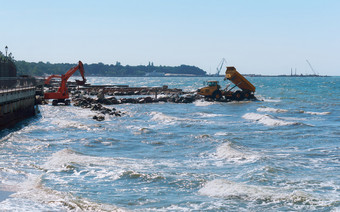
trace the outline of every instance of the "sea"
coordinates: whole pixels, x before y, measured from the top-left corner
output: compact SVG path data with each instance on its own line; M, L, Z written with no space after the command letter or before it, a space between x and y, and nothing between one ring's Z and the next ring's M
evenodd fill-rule
M108 115L100 122L92 118L97 112L73 106L65 106L39 105L39 115L22 122L13 128L0 131L0 192L3 196L0 203L0 211L340 211L340 77L246 77L255 86L257 101L223 102L212 102L201 100L189 104L177 103L126 104L105 106L121 111L123 115L118 117ZM119 77L88 77L88 82L94 85L129 85L130 87L167 85L171 88L179 88L185 91L194 91L203 86L203 82L209 80L219 80L223 88L228 84L222 77L186 77L153 77L147 78Z

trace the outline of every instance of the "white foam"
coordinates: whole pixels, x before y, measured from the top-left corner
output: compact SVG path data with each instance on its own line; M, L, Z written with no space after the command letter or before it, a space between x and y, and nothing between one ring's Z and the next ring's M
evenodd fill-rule
M171 124L171 123L173 124L179 120L181 119L178 118L173 116L169 116L164 114L160 112L151 112L150 115L152 116L151 120L155 121L159 121L163 123Z
M269 112L280 113L284 113L289 111L284 109L279 109L267 107L260 107L262 108L258 108L257 111L262 112Z
M264 99L260 99L261 101L268 102L273 102L278 103L276 102L281 102L281 100L275 99L268 99L262 98Z
M91 127L89 127L89 125L84 124L79 121L80 122L75 121L59 119L55 119L50 122L51 123L58 126L58 128L66 128L71 129L69 128L91 131Z
M28 205L21 205L21 209L20 207L19 210L45 210L49 211L52 209L58 211L70 210L79 211L84 211L82 210L91 211L125 211L112 205L97 203L91 201L87 199L83 198L76 197L69 193L53 190L44 186L41 181L41 176L34 175L30 175L27 181L22 183L20 186L20 191L11 195L14 198L8 200L7 208L15 209L11 203L14 199L16 203L17 202L22 202Z
M252 120L265 125L270 126L281 126L294 125L299 123L293 122L285 121L281 119L277 118L274 117L267 114L250 113L247 113L241 117L248 120Z
M299 203L303 202L307 204L313 204L317 205L322 203L314 198L309 194L302 191L296 190L290 192L281 188L278 188L266 186L258 186L235 182L224 179L216 179L207 183L199 190L199 194L209 196L228 199L240 199L250 201L254 201L259 200L267 202L271 202L284 201L294 203Z
M227 136L231 134L228 132L217 132L216 131L215 136Z
M242 148L232 144L231 142L227 142L217 147L216 152L216 157L220 159L224 159L228 161L228 162L239 163L248 163L253 162L259 159L260 157L259 155L253 152L249 151L246 150Z
M55 172L62 172L66 171L68 172L72 171L71 176L80 180L86 180L87 177L93 177L97 179L102 179L102 181L111 181L119 179L125 172L130 170L141 173L147 170L149 170L155 167L155 164L160 163L159 161L144 160L127 158L117 158L97 157L78 154L70 149L65 149L60 151L53 154L40 168L44 170L48 173Z
M330 112L313 112L305 111L304 113L312 115L328 115L332 113Z
M186 119L172 116L166 115L160 112L151 112L150 115L152 116L151 120L159 122L163 124L175 124L181 121L188 122L196 121L191 119Z
M199 112L201 113L197 113L193 114L196 115L206 118L215 117L219 117L230 116L232 115L220 114L213 113L209 113Z
M204 101L196 101L195 100L194 105L200 107L205 107L216 103L212 102Z
M261 101L268 102L276 102L274 103L279 102L280 102L282 101L278 99L274 99L270 97L266 98L260 95L256 95L256 98Z
M70 169L74 164L78 164L82 166L90 166L94 164L98 166L104 165L111 166L118 166L119 164L117 159L108 158L102 157L97 157L89 156L78 154L71 150L67 149L64 149L57 152L52 154L52 155L46 162L46 163L41 166L41 168L47 171L66 171Z

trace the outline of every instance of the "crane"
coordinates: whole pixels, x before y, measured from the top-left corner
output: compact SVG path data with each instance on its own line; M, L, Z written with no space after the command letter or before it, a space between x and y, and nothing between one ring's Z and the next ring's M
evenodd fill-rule
M225 58L222 58L222 59L218 65L216 69L217 71L216 76L219 76L221 70L222 70L224 62L226 65L227 63L227 62Z
M48 77L45 81L45 85L49 84L52 78L59 78L61 79L61 83L59 88L57 92L48 92L44 94L44 98L47 99L53 99L52 104L52 105L56 105L60 102L65 103L63 104L68 105L70 104L69 95L67 87L67 80L79 69L81 75L83 80L82 81L76 80L77 85L84 85L86 81L84 74L85 72L83 66L83 62L79 61L78 65L70 69L63 75L52 75Z
M306 61L311 69L313 71L314 75L318 75L317 71L316 73L309 61L306 59Z

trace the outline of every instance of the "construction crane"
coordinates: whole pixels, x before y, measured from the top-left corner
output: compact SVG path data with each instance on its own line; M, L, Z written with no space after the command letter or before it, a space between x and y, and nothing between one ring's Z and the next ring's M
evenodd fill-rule
M310 62L306 59L306 61L311 69L313 71L314 75L318 75L320 73L315 72L315 71Z
M66 83L67 85L67 80L79 69L81 75L83 80L82 81L76 80L77 85L84 85L86 81L84 74L85 72L83 66L83 64L80 60L78 65L70 69L63 75L52 75L48 77L45 81L45 85L49 84L52 78L59 78L61 79L61 83L59 88L57 92L48 92L44 94L44 98L47 99L53 99L52 104L52 105L56 105L60 102L64 103L65 105L69 105L70 103L68 89Z
M219 76L221 70L222 70L224 63L227 64L227 62L225 58L222 58L222 59L218 65L216 69L217 70L216 75L217 76Z

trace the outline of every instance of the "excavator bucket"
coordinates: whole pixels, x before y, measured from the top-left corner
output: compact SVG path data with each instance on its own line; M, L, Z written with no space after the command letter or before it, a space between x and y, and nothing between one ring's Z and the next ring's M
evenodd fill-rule
M86 80L80 81L81 80L76 80L76 84L79 85L84 85L86 82Z

